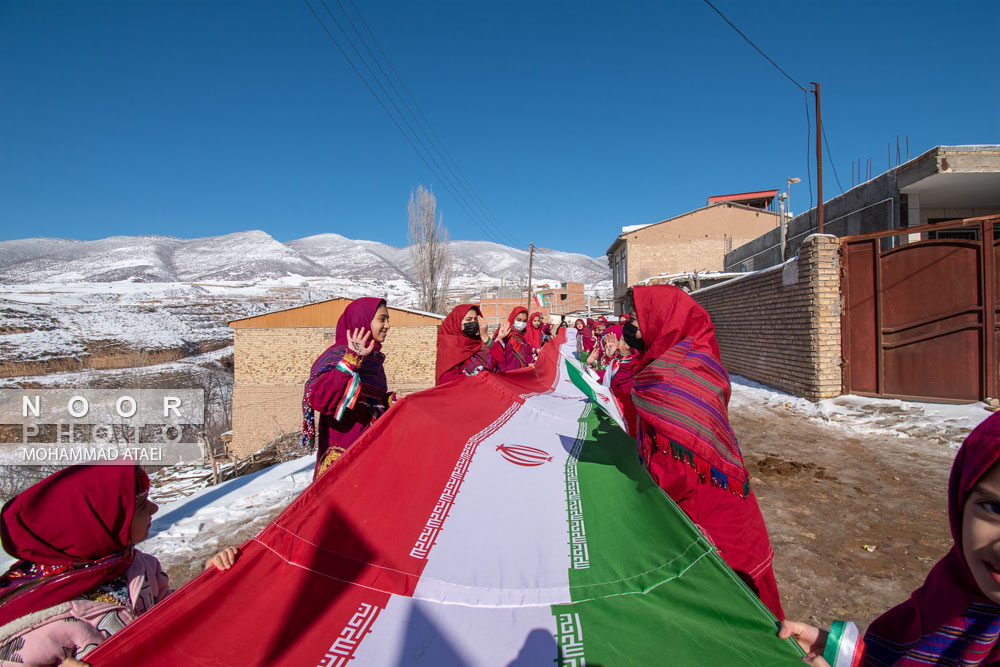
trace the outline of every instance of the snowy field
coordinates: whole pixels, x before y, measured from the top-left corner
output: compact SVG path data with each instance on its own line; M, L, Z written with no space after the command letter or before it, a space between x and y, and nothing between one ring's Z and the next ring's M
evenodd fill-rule
M889 435L901 438L925 438L957 449L971 430L991 414L982 402L958 405L873 398L847 395L815 402L788 394L734 374L731 378L732 386L731 408L744 408L756 406L766 406L795 413L812 422L826 424L855 433Z

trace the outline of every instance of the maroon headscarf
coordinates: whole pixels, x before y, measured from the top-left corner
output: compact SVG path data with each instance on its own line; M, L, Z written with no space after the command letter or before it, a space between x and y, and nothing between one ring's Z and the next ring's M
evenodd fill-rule
M309 377L305 385L302 403L303 417L302 445L311 449L315 442L316 432L313 412L309 404L309 395L313 382L324 373L332 371L348 351L348 333L360 329L371 334L371 324L379 307L386 304L384 299L366 297L357 299L347 306L337 322L334 344L318 357L312 366ZM387 392L387 379L383 367L385 356L381 351L381 343L375 342L373 351L362 359L360 366L356 370L360 379L359 400L380 401Z
M130 542L131 526L138 498L149 490L149 478L135 465L83 465L70 466L51 475L9 500L0 511L0 540L5 551L19 560L0 577L0 626L40 610L72 600L123 574L134 559L134 549Z
M440 327L437 337L436 384L440 384L442 375L453 367L464 362L474 355L482 353L485 348L480 337L472 338L465 335L462 329L462 321L470 310L474 310L477 316L482 316L479 308L472 304L462 304L453 308ZM484 367L490 365L484 355L483 363Z
M922 586L913 592L909 599L886 612L871 624L865 637L866 655L881 663L902 666L935 664L935 658L947 656L949 664L976 665L996 664L1000 657L997 633L1000 628L1000 607L981 592L968 567L962 549L962 531L964 507L975 485L1000 458L1000 414L993 414L981 423L966 439L956 457L951 470L948 494L948 516L954 543L947 554L933 567Z

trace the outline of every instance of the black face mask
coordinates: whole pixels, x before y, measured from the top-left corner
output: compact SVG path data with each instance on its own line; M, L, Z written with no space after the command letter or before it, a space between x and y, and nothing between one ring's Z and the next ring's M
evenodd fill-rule
M623 338L628 346L641 351L645 351L645 344L643 338L637 338L636 335L638 332L638 327L630 321L624 324L622 330L623 334Z
M474 339L480 337L479 326L478 321L473 321L464 323L462 327L464 335Z

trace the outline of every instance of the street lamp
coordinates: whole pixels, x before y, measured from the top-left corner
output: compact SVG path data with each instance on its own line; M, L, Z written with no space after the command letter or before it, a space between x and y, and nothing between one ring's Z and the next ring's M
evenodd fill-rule
M787 210L790 217L792 212L790 205L790 185L794 183L798 183L802 180L798 177L787 177L786 200Z
M785 217L786 210L791 216L790 199L789 197L791 184L801 182L801 179L797 177L789 177L787 180L786 193L779 194L780 220L780 245L781 257L782 263L785 259L787 225Z

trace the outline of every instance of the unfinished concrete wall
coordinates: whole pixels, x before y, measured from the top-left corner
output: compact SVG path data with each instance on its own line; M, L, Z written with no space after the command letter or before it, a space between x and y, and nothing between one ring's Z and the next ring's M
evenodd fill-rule
M335 328L290 327L286 328L235 329L234 345L233 438L231 448L239 456L247 456L280 436L300 430L302 421L302 392L313 362L335 339ZM390 391L409 393L433 386L436 355L437 326L392 326L382 349L386 356L385 370Z
M796 258L788 263L694 292L692 296L709 312L714 324L723 362L729 372L811 400L817 400L839 395L842 391L841 352L841 314L839 240L826 236L813 236L802 243Z

